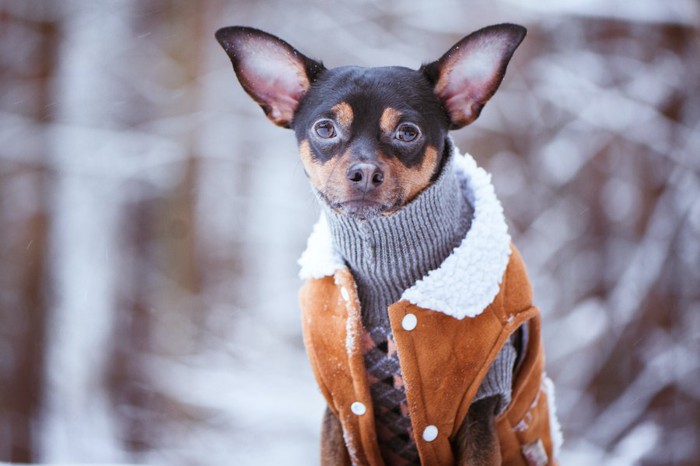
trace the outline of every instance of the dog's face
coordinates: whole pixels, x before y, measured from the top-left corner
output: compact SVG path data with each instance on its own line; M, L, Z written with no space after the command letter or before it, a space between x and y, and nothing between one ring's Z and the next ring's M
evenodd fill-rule
M282 40L258 30L242 27L230 27L219 30L215 35L230 57L241 84L276 125L293 129L297 137L302 163L312 184L330 206L340 212L363 219L392 213L413 199L437 177L445 158L447 130L460 128L475 120L486 102L495 92L503 78L508 62L525 35L525 29L515 25L499 25L482 29L464 38L438 60L416 70L400 67L363 68L359 67L326 68L319 62L307 58Z
M378 214L390 213L405 204L428 185L441 162L445 137L450 123L428 81L418 72L403 68L374 68L344 67L328 70L319 76L298 108L292 123L298 139L301 158L310 181L332 207L347 214L366 218Z

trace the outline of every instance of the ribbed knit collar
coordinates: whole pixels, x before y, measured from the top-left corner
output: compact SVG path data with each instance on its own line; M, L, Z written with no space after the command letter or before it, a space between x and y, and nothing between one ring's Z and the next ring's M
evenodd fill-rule
M381 326L388 327L387 308L401 297L402 293L432 270L437 268L466 235L473 212L465 197L451 160L453 155L450 147L447 160L440 175L429 187L408 204L392 214L363 220L347 216L333 209L319 196L321 204L329 225L334 246L349 267L355 279L363 312L363 320L368 327Z
M460 319L478 315L491 303L497 293L510 256L510 239L500 203L497 199L489 176L469 155L461 156L451 142L453 154L439 181L434 184L394 215L376 219L360 227L372 241L379 241L380 246L367 249L371 251L379 251L383 249L385 221L400 222L405 220L415 224L415 219L442 220L450 213L458 215L461 208L457 197L453 197L454 205L440 206L434 210L434 203L456 182L474 211L471 226L459 246L440 263L431 265L427 274L423 271L423 277L410 285L401 284L404 290L400 298L426 309L431 309ZM334 219L329 223L329 217L336 214L332 212L323 212L309 240L307 249L299 260L301 278L319 278L333 274L339 269L346 267L343 255L345 247L337 242L346 241L336 232L335 239L330 223L352 222L342 228L350 227L354 221L347 219ZM453 169L457 182L449 180ZM397 245L393 245L385 250L396 250ZM444 247L453 241L448 239Z

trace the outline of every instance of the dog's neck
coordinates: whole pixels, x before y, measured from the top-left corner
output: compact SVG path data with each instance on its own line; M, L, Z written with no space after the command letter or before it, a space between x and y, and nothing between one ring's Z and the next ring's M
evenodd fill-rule
M461 180L456 175L452 160L448 160L437 180L408 204L392 214L367 220L351 218L335 211L322 201L330 227L334 245L350 269L356 281L361 304L364 324L368 328L380 327L388 328L388 306L399 300L403 292L431 270L438 268L465 236L470 226L473 213L472 207L465 198Z

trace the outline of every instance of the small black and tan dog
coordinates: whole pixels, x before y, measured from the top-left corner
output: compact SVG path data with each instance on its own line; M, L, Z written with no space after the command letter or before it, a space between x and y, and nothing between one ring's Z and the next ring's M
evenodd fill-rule
M509 60L526 34L525 28L511 23L485 27L463 38L438 60L414 70L402 67L367 68L351 66L328 69L321 63L308 58L280 39L262 31L246 27L226 27L216 32L216 37L232 61L235 72L244 89L262 108L269 119L278 126L295 130L304 170L319 195L333 210L349 217L364 220L393 214L409 203L436 180L449 157L448 131L461 128L477 119L485 103L494 95L504 76ZM461 427L451 442L457 464L500 464L501 455L494 425L496 399L492 397L473 403ZM351 464L340 421L329 410L323 425L322 464Z
M501 83L511 56L525 36L526 29L518 25L502 24L481 29L458 42L439 60L423 66L417 71L402 67L363 68L351 66L327 69L319 62L308 58L280 39L262 31L245 27L227 27L217 31L216 37L231 59L237 76L245 90L262 108L269 119L278 126L295 130L303 164L312 184L325 195L329 203L350 215L365 217L395 211L425 189L440 171L448 131L460 128L474 121Z

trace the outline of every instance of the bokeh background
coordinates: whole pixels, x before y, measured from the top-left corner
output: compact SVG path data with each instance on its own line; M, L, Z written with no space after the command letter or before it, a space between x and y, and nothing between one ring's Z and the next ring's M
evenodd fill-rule
M557 386L557 406L565 435L562 465L696 465L700 455L700 5L696 0L620 0L330 1L0 0L0 462L129 463L160 465L316 465L322 402L303 352L296 295L299 284L296 262L318 213L298 159L292 132L272 126L237 84L228 59L212 37L218 27L235 24L256 26L276 34L327 65L403 65L415 68L438 57L465 34L488 24L516 21L530 29L500 89L477 122L452 136L490 172L510 222L512 236L524 255L544 317L547 370Z

